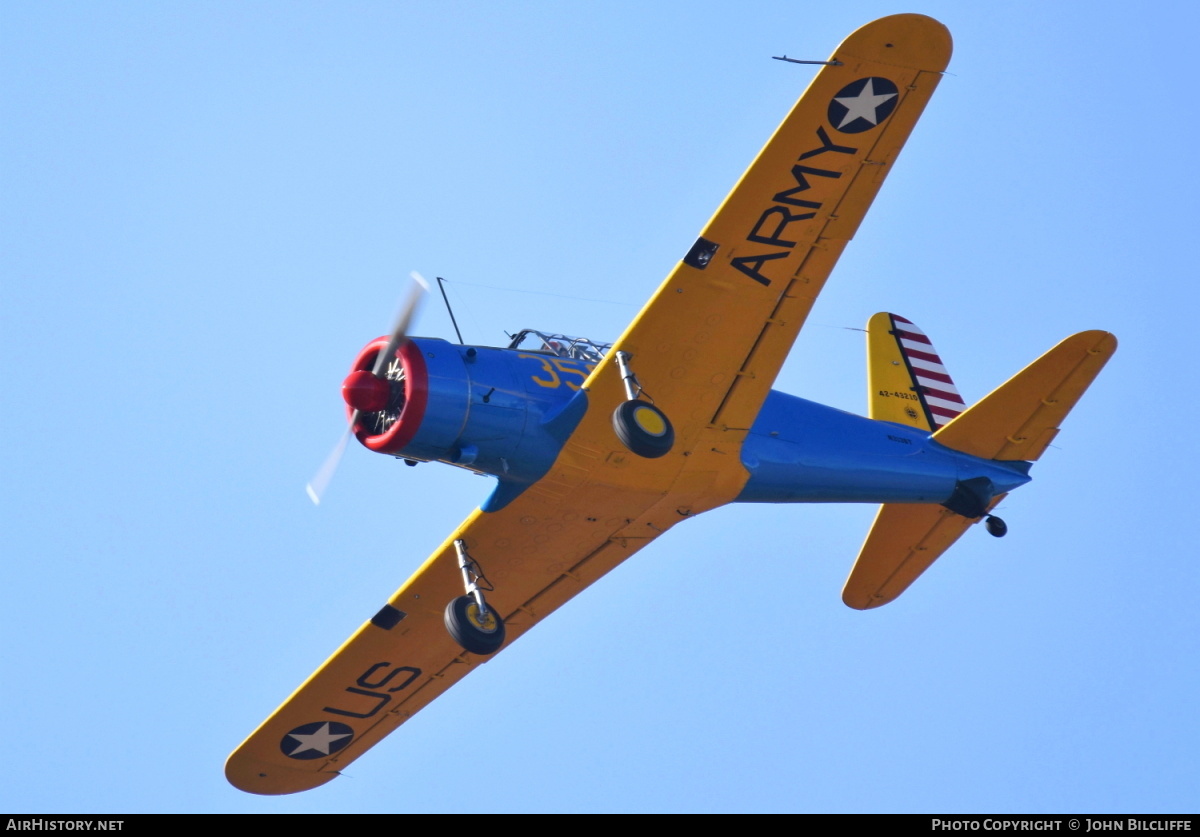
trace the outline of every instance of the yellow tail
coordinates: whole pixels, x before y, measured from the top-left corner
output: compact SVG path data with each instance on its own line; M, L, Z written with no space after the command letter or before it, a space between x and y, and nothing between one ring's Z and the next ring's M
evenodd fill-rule
M986 459L1034 461L1039 458L1059 431L1059 425L1116 350L1117 338L1105 331L1086 331L1067 338L975 405L969 408L934 433L932 439L948 447ZM843 602L854 609L876 608L895 599L971 526L983 518L965 518L939 505L883 504L842 591ZM988 511L1006 495L992 499Z

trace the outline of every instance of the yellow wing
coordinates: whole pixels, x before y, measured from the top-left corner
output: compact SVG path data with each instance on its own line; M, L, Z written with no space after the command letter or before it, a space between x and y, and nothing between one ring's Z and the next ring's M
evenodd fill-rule
M948 64L952 43L946 27L923 15L905 14L880 19L857 30L843 42L701 232L700 238L617 342L615 349L630 353L632 369L649 396L673 421L677 440L673 454L640 469L641 478L665 487L682 466L671 459L719 450L717 458L734 459L810 309L841 252L857 228ZM607 405L609 412L624 397L615 365L607 363L594 372L588 384L594 406ZM599 448L611 438L603 409L594 409L575 434ZM742 487L732 480L722 501L732 499ZM723 471L733 469L714 461L701 467Z
M486 599L505 619L508 643L651 540L659 532L634 519L657 499L640 493L593 487L583 494L563 491L571 477L556 471L497 513L474 512L396 593L227 759L226 778L239 789L260 794L292 793L321 785L486 659L461 650L444 627L443 614L446 604L464 592L453 541L461 537L496 589Z

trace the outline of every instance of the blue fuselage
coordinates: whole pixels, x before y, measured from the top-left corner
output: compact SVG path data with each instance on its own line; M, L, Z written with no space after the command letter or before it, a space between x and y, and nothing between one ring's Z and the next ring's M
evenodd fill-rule
M909 427L865 418L776 391L770 392L743 446L740 458L751 475L736 502L803 502L942 503L950 497L959 481L980 477L990 478L998 495L1028 482L1026 463L1002 463L957 452L935 442L929 433Z
M962 481L986 476L998 495L1028 482L1028 463L986 460L946 448L933 440L930 433L902 425L869 419L771 390L741 449L741 460L750 476L736 502L773 502L945 503ZM417 460L440 461L498 477L500 485L485 509L501 507L546 473L588 407L587 394L579 388L591 366L535 352L455 345L443 340L424 338L414 340L426 363L428 402L413 438L397 455Z

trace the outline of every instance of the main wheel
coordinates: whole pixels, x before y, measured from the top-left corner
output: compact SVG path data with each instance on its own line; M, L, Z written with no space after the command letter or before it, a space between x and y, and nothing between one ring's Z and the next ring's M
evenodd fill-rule
M447 605L444 615L445 626L453 639L469 652L480 655L490 655L497 651L505 640L505 628L502 620L493 608L489 607L485 616L481 616L478 604L472 596L464 595L453 600Z
M989 515L985 521L985 525L989 534L997 538L1002 537L1007 534L1008 528L1005 522L1001 519L997 517Z
M633 453L646 458L658 458L669 452L673 446L674 434L672 426L664 413L652 404L639 400L629 400L621 403L613 413L613 424L616 434L622 443Z

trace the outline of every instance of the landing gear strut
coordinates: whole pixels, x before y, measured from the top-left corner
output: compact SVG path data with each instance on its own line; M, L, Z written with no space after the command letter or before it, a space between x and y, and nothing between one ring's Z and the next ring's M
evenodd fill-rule
M482 592L495 590L482 573L478 565L467 553L463 539L457 539L454 543L467 594L451 601L445 609L444 623L452 638L468 652L484 656L495 653L503 644L505 637L504 623L498 613L487 605Z
M673 428L667 416L651 402L640 400L643 390L629 367L628 362L631 356L620 350L615 357L620 369L627 396L627 400L618 405L613 415L613 427L620 441L634 454L647 458L659 458L671 450L674 440Z

